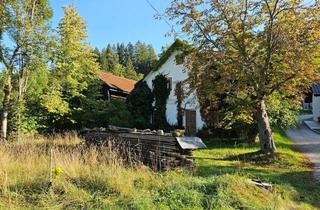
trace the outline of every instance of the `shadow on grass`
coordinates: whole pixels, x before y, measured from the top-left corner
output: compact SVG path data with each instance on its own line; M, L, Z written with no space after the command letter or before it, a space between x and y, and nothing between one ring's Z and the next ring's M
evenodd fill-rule
M299 160L299 157L292 155L293 154L279 152L275 154L265 154L261 151L254 151L256 152L245 153L237 155L234 155L228 156L223 160L234 161L240 161L245 163L249 163L253 165L262 166L280 166L283 168L287 168L294 165L298 166L302 166L312 168L313 164L308 161L304 161L302 164Z
M119 192L118 192L110 186L109 186L107 182L101 179L95 178L89 178L79 177L77 178L72 178L71 177L70 182L79 188L84 189L84 190L89 192L92 194L98 194L104 196L109 196L113 195L115 196L119 195Z
M277 167L284 169L290 169L290 162L287 163L285 160L291 157L282 157L287 154L266 155L259 151L232 156L229 156L221 160L226 160L228 165L210 164L210 162L203 164L198 164L197 171L198 176L203 177L217 176L227 174L244 176L250 178L256 178L261 180L264 182L269 182L275 185L275 189L278 190L276 185L281 185L281 188L285 186L294 189L295 193L292 199L298 202L305 202L317 208L320 208L320 202L319 198L320 190L320 186L313 177L311 171L304 171L282 172L278 171ZM268 166L265 168L257 168L254 166ZM245 163L249 163L249 165L244 165ZM229 161L235 161L234 163ZM310 164L309 162L304 164Z
M20 194L26 203L30 204L34 206L38 205L39 203L40 198L47 193L49 188L49 184L48 180L42 179L36 179L34 180L30 180L22 182L20 182L14 185L10 185L9 187L9 191L19 195Z

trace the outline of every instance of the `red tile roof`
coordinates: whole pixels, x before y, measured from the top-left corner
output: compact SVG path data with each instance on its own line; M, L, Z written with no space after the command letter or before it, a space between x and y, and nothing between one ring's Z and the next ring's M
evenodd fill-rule
M114 75L110 73L102 71L99 71L98 74L99 78L103 81L109 86L113 88L122 90L122 91L130 93L134 88L134 85L138 82L133 80L132 80L117 76Z

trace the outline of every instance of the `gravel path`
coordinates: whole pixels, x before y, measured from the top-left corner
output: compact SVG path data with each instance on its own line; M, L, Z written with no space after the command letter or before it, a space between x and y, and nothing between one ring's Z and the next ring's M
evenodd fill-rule
M295 145L297 145L300 150L314 165L314 175L316 179L320 181L320 134L318 134L312 131L303 124L302 121L307 119L310 118L310 115L304 115L300 117L301 121L301 125L299 127L286 131L287 136L291 139L292 139Z

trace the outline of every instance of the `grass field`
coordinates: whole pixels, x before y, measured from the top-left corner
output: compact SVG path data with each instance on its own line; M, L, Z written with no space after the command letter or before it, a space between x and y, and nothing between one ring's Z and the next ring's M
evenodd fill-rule
M125 166L115 152L106 149L102 154L95 149L84 150L77 135L56 136L49 139L27 139L22 143L0 144L0 209L139 209L315 209L320 208L320 185L311 177L311 165L299 152L295 151L289 140L280 133L275 133L279 153L275 156L266 157L256 152L258 149L257 145L234 144L230 145L215 140L207 141L208 149L194 152L197 167L195 174L181 169L160 173L156 173L143 166ZM273 184L273 191L269 191L255 186L248 182L248 178L257 178ZM49 178L50 148L53 148L53 187L48 187Z

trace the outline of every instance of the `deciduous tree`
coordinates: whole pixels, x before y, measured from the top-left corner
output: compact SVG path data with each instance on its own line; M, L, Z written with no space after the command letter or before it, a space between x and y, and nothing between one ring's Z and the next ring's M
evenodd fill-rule
M36 69L38 62L41 58L36 57L46 51L47 41L47 35L48 29L47 25L48 21L52 16L52 12L47 0L23 0L11 1L5 0L0 2L0 62L5 66L4 81L4 86L3 90L4 94L1 124L2 122L2 138L7 139L8 118L13 102L21 107L27 87L30 72ZM4 42L4 36L8 37L10 41ZM18 111L19 118L18 121L20 121L20 111ZM13 91L17 94L13 98Z
M242 1L216 0L212 1L194 0L173 0L171 5L167 10L167 15L177 23L193 42L196 51L190 54L189 61L192 76L191 87L195 88L203 82L199 80L205 72L216 76L216 89L207 89L204 93L209 95L214 92L218 94L226 94L226 101L229 100L253 113L253 118L258 124L261 150L266 153L275 153L276 149L267 112L266 98L276 92L286 96L300 94L302 89L309 86L318 78L320 43L320 10L319 5L303 1L275 0L264 0L258 1L246 0ZM289 97L284 97L283 100L293 100Z
M56 52L56 58L54 62L55 68L54 68L50 79L51 84L47 90L47 94L43 96L43 100L42 103L51 114L55 122L61 122L65 123L65 126L71 123L76 123L72 115L73 113L83 109L81 102L81 98L85 97L84 93L92 81L97 79L96 73L99 69L96 55L91 47L87 43L87 28L84 20L77 12L74 6L70 6L64 7L64 16L59 23L58 34L58 42Z

